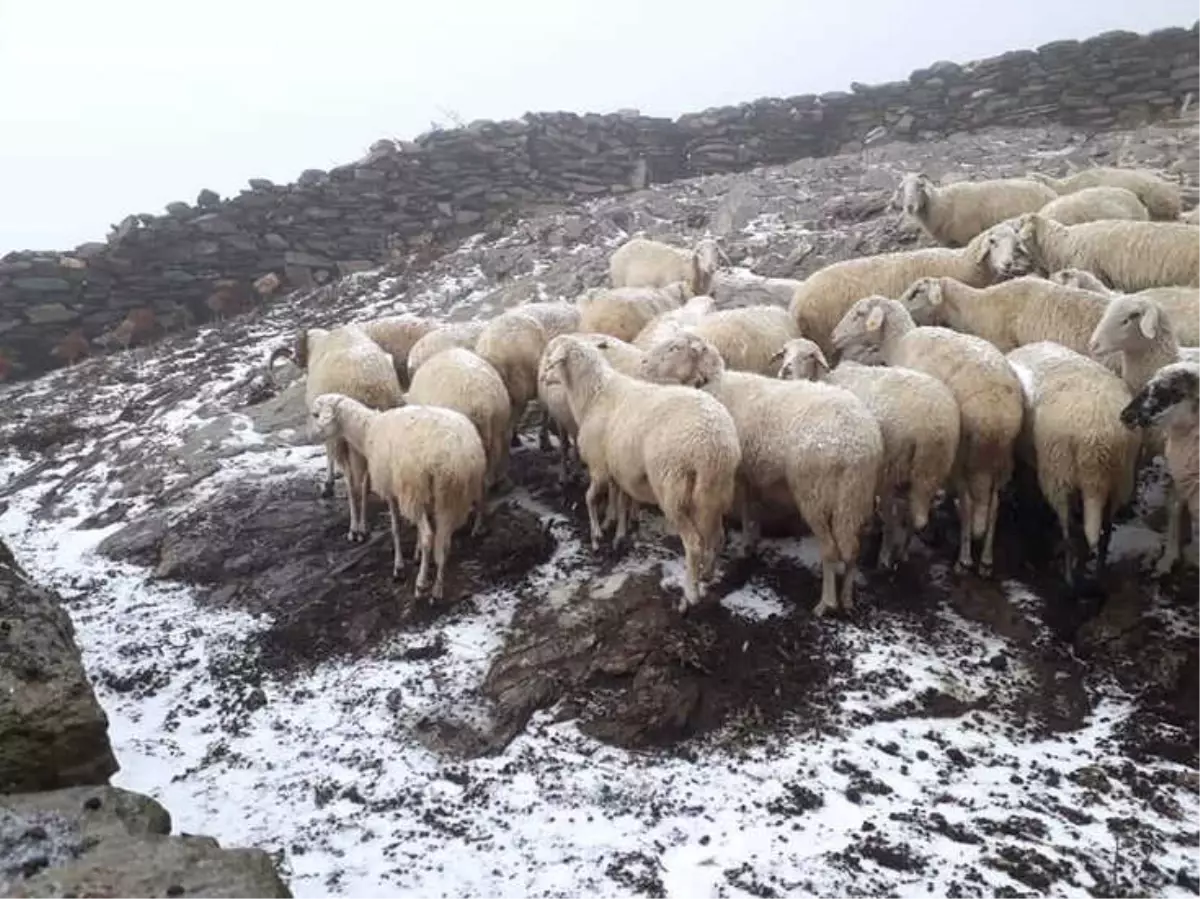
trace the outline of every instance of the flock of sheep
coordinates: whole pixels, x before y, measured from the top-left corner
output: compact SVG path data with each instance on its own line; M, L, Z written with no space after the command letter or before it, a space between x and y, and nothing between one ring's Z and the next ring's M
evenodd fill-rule
M591 289L574 300L520 304L486 321L448 323L407 314L300 333L294 348L277 348L267 365L286 355L307 372L306 401L313 431L325 441L328 462L323 496L333 496L335 468L346 472L352 541L366 540L368 491L388 502L397 576L402 576L401 520L415 524L420 564L413 593L430 590L441 599L452 534L470 521L475 536L486 519L488 494L505 483L510 451L529 403L541 407L541 447L557 438L564 480L577 462L589 475L586 500L593 549L612 525L619 544L642 505L656 506L684 546L683 612L702 599L725 541L725 519L738 518L748 551L765 515L799 515L819 543L824 579L814 615L852 607L861 536L876 513L884 531L877 564L886 568L906 559L911 534L925 527L936 493L947 488L957 499L960 527L958 567L991 570L1000 493L1019 458L1031 467L1062 528L1068 583L1091 561L1102 572L1115 512L1132 498L1138 465L1162 453L1171 479L1163 573L1179 561L1185 506L1198 533L1198 397L1200 389L1200 235L1195 211L1182 216L1178 187L1148 171L1095 167L1059 181L1042 176L938 185L922 174L905 175L892 202L942 246L834 262L801 281L734 273L714 240L703 239L690 251L639 237L628 240L610 257L611 286ZM1087 553L1074 549L1071 508L1080 499Z

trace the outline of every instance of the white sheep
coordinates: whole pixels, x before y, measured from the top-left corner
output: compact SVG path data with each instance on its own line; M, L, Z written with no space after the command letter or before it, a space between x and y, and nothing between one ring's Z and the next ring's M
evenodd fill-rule
M1177 361L1200 361L1200 350L1193 348L1180 349L1175 334L1174 323L1155 300L1139 295L1118 295L1110 298L1102 316L1089 339L1088 353L1097 359L1118 353L1122 376L1131 391L1137 392L1159 368Z
M1064 286L1034 276L1024 276L982 288L975 288L950 278L922 278L912 284L899 299L917 324L944 326L988 340L1003 353L1030 343L1051 340L1082 354L1087 354L1091 335L1108 306L1108 299L1093 292Z
M961 529L957 567L964 571L972 562L972 538L984 540L979 560L979 573L988 577L993 567L993 550L1000 489L1010 480L1013 467L1013 445L1021 430L1023 408L1021 384L1001 352L986 340L940 327L918 327L900 301L876 296L857 301L834 330L832 341L839 349L862 343L876 347L885 364L915 369L936 377L952 389L960 409L960 445L954 472Z
M479 335L483 329L485 321L468 321L445 324L433 330L419 339L409 351L407 364L408 376L410 381L425 362L441 351L453 347L473 350Z
M460 412L440 407L410 405L381 412L372 410L350 397L328 393L316 398L312 411L313 429L326 440L344 440L366 459L371 489L388 503L394 550L393 576L403 576L404 558L400 543L400 517L417 527L420 564L414 587L414 597L420 597L429 586L429 563L431 555L437 568L431 595L436 599L443 599L445 569L454 532L463 525L482 501L487 464L484 448L474 424Z
M771 378L777 369L771 360L788 341L802 335L795 320L787 310L779 306L759 305L719 311L705 316L687 330L713 345L720 354L727 368L740 371L752 372Z
M356 322L373 341L392 356L396 373L403 388L409 383L408 356L415 343L427 334L441 326L441 323L433 319L423 318L410 313L405 313L361 322Z
M1036 211L1040 214L1064 225L1070 225L1099 220L1117 219L1147 221L1151 217L1136 194L1122 187L1100 186L1087 188L1058 197Z
M622 244L613 254L610 260L610 277L613 287L663 287L676 282L686 282L693 295L705 295L709 293L710 282L720 263L720 250L715 240L708 238L699 241L692 251L645 238L635 237Z
M1073 586L1078 567L1071 535L1071 499L1077 494L1081 499L1084 536L1099 575L1104 572L1115 512L1132 498L1136 480L1136 466L1140 439L1120 423L1120 415L1132 396L1124 381L1098 363L1057 343L1046 341L1027 344L1006 354L1022 385L1024 400L1022 435L1017 444L1017 455L1035 470L1042 495L1058 517L1064 544L1066 582Z
M582 314L579 331L587 333L604 333L630 343L657 314L677 309L695 294L685 282L677 282L661 288L643 287L601 288L587 291L576 300Z
M1089 222L1067 227L1035 213L1020 217L1016 222L1021 243L1043 273L1047 273L1066 268L1088 269L1111 286L1125 292L1135 292L1149 287L1200 284L1200 242L1195 227L1177 222L1150 222L1117 220Z
M788 308L801 334L817 343L828 358L834 354L830 336L834 328L853 304L863 297L876 295L897 298L918 278L946 276L979 288L1003 278L1026 274L1031 270L1031 263L1010 223L1001 223L978 236L962 249L928 248L856 258L831 264L810 275L796 291Z
M1029 172L1027 177L1046 185L1061 196L1088 188L1104 186L1124 188L1134 193L1155 219L1168 220L1178 219L1181 209L1181 199L1178 187L1150 171L1110 167L1092 167L1059 179L1036 172Z
M674 336L694 325L716 309L714 297L702 295L690 298L682 307L658 314L638 333L632 342L635 347L643 351L651 349L656 343Z
M500 482L506 473L509 456L509 439L512 410L508 392L502 379L492 366L472 351L453 346L432 357L416 372L406 398L408 403L454 409L465 415L478 429L488 460L488 468L485 486L490 488ZM481 526L481 515L476 521L476 527Z
M710 293L719 308L732 308L740 306L773 304L786 307L801 283L798 279L761 276L741 269L717 270L713 277Z
M502 379L509 393L512 409L510 439L515 442L518 429L528 403L537 397L538 366L547 342L544 328L537 319L518 310L513 310L496 316L485 324L475 343L475 352L495 369Z
M1131 428L1159 428L1166 433L1165 457L1172 482L1171 496L1168 501L1168 520L1164 551L1156 567L1159 574L1168 574L1180 558L1182 538L1182 517L1185 506L1191 513L1193 540L1200 539L1200 364L1193 362L1176 362L1162 367L1134 395L1120 415L1122 423Z
M1039 209L1056 198L1056 193L1048 187L1035 181L1021 178L978 181L961 181L938 186L924 173L909 173L904 175L892 200L892 206L897 206L935 241L946 246L957 247L965 246L981 233L1002 222Z
M684 597L678 608L681 612L700 601L702 585L711 577L723 535L722 520L733 504L741 450L734 422L724 407L711 396L688 387L652 384L617 372L595 347L570 335L554 338L547 350L545 378L566 388L573 417L579 422L578 449L591 477L586 496L593 547L598 547L601 534L597 500L611 482L636 502L658 505L664 516L681 536L685 555ZM618 528L625 521L618 513Z
M301 330L297 336L294 350L282 346L271 353L267 363L268 372L279 357L289 357L306 372L305 403L311 413L316 397L329 392L348 396L372 409L385 410L403 404L404 398L395 370L392 356L371 340L359 326L351 324L331 330L316 328ZM366 504L368 486L365 479L367 462L343 439L329 439L325 441L326 457L326 477L320 494L327 498L333 495L335 466L346 473L350 518L347 540L361 543L367 539Z
M581 322L581 313L577 304L561 300L554 301L525 303L513 308L514 310L533 317L542 325L546 341L562 334L579 332ZM539 402L541 423L539 429L539 446L544 451L548 451L552 448L549 436L553 420L545 406ZM561 448L565 439L560 430L557 434Z
M879 488L879 509L883 527L878 559L880 568L892 568L897 560L906 562L911 532L925 529L934 497L951 477L960 441L960 409L953 393L941 380L913 369L863 365L843 359L832 371L817 344L801 337L789 342L780 353L778 378L820 381L851 391L871 411L880 427L885 453Z
M716 347L696 334L682 334L661 343L648 352L642 368L649 379L697 386L721 402L733 418L742 450L738 479L739 506L748 550L756 543L759 504L793 507L810 527L820 547L822 563L822 597L812 613L818 618L840 606L848 612L853 606L853 589L862 530L873 514L875 497L883 464L884 445L879 426L866 406L849 391L823 384L776 379L727 369ZM844 576L840 591L837 584L839 569Z
M1155 287L1140 291L1133 295L1154 300L1170 318L1178 341L1183 346L1200 346L1200 287ZM1112 290L1091 272L1079 269L1064 269L1050 274L1050 280L1056 283L1098 293L1107 296L1123 295Z

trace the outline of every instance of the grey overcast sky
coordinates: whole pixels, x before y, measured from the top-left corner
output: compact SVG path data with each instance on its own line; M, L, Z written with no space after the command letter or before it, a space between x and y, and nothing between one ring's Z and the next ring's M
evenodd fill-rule
M105 0L0 0L0 254L16 248L63 249L106 235L109 225L131 212L160 213L171 200L193 201L202 187L233 195L253 176L287 183L306 168L326 168L358 158L379 137L413 138L436 120L519 117L529 110L608 111L626 107L666 116L763 97L846 89L851 81L874 83L905 78L911 70L939 59L966 61L1064 38L1083 38L1112 28L1145 31L1174 25L1189 26L1197 17L1196 0L1008 0L994 5L970 0L401 0Z

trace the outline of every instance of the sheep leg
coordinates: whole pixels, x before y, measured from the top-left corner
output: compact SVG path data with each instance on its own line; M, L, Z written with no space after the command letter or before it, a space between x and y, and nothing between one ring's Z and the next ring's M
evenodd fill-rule
M616 524L613 543L614 549L619 548L623 543L626 537L632 499L626 495L624 491L615 491L615 498L611 492L609 496L614 498Z
M482 495L474 507L473 516L473 525L469 535L473 538L480 536L483 532L484 528L484 521L487 510L487 506L486 495Z
M434 529L427 510L423 510L418 522L419 568L414 588L414 597L420 597L429 586L429 562L433 551Z
M886 492L880 499L879 510L881 521L881 540L877 560L877 567L883 570L891 570L895 568L894 547L895 533L897 529L897 513L895 497Z
M1059 521L1063 543L1064 563L1064 580L1068 587L1075 586L1076 559L1070 531L1070 505L1067 497L1057 497L1051 504Z
M960 526L960 542L959 553L955 569L960 572L969 571L973 563L971 528L972 518L971 499L966 478L960 478L956 486L957 497Z
M1161 576L1165 576L1171 572L1180 557L1180 549L1182 525L1182 518L1186 502L1173 484L1169 489L1167 505L1168 516L1164 551L1156 566L1156 573Z
M433 536L433 551L436 568L436 574L432 592L432 597L440 602L444 597L444 586L445 570L450 551L450 547L453 535L453 529L448 522L439 520Z
M321 489L321 498L331 498L334 493L335 467L335 455L337 454L336 441L326 441L326 477Z
M550 423L551 421L549 413L544 407L540 407L540 411L539 448L546 453L552 449L552 445L550 439Z
M1106 506L1102 523L1100 536L1096 550L1096 572L1098 577L1103 577L1107 570L1108 558L1114 527L1113 521L1114 503L1109 502Z
M589 520L592 550L599 551L601 537L603 533L599 517L598 502L601 491L608 487L608 482L593 473L585 497ZM612 507L612 496L610 488L609 495L609 507Z
M744 554L747 558L753 554L760 537L760 528L754 503L749 490L743 487L738 490L740 501L740 515L742 523L742 531L744 547Z
M388 502L394 553L393 577L399 579L403 577L405 563L401 545L400 530L401 515L398 502L393 498L389 498Z
M994 480L989 498L987 527L984 538L979 567L979 572L982 577L991 577L993 571L994 559L993 555L995 534L998 516L999 504L999 486Z
M850 561L845 563L845 570L840 595L840 605L842 610L846 612L851 612L854 607L854 598L855 580L858 568L856 562Z
M700 577L703 549L701 539L692 524L681 522L678 527L685 554L685 571L683 585L683 595L677 607L679 614L685 614L689 608L698 604L701 596L700 585Z
M826 613L837 609L839 600L836 583L837 573L837 561L822 559L822 587L821 600L813 610L813 617L822 618Z
M346 538L351 542L365 542L367 538L367 530L365 522L365 503L368 484L368 479L365 460L351 449L347 454L346 466L348 486L347 490L350 508L350 527Z

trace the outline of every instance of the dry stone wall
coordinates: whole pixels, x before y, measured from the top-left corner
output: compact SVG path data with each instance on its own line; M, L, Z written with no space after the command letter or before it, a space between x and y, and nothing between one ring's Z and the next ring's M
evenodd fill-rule
M253 282L274 272L260 292L302 287L379 264L394 250L468 233L523 204L580 200L698 175L735 171L853 149L871 134L915 141L995 125L1060 123L1095 130L1133 125L1174 115L1187 96L1200 90L1197 25L1151 33L1109 32L1085 41L1060 41L964 65L940 61L900 82L871 86L853 84L850 91L762 100L666 120L627 112L606 115L530 114L518 121L477 122L455 130L435 131L410 142L378 141L365 158L329 171L309 170L288 186L254 178L240 195L225 200L205 189L193 204L172 202L161 215L133 214L115 226L105 241L88 243L66 252L15 251L0 259L0 378L32 376L69 360L139 306L154 309L158 323L151 334L140 325L124 337L136 340L242 308L254 297Z

